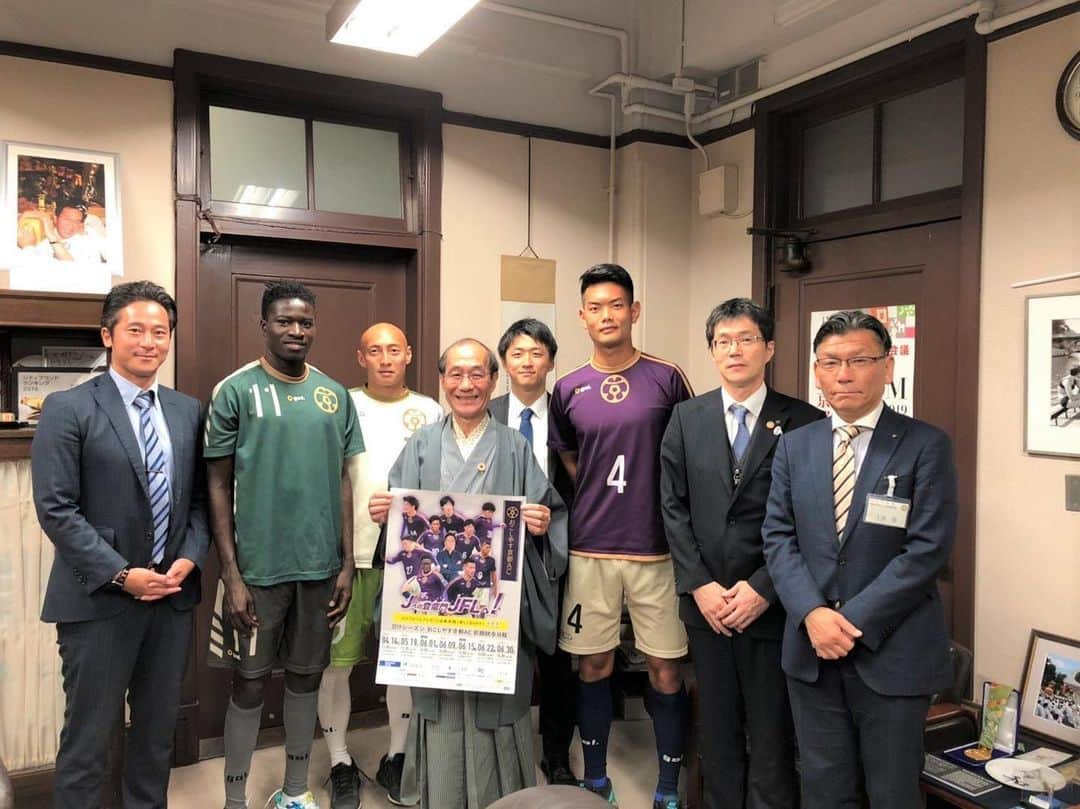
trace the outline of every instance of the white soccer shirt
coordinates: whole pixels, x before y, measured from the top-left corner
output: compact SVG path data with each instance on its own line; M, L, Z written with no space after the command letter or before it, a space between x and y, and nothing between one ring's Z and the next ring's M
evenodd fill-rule
M424 395L409 391L395 401L385 401L372 397L365 388L355 388L350 391L356 408L366 450L359 458L359 480L352 480L355 565L359 568L371 568L381 526L372 522L368 513L368 501L373 493L387 488L389 472L408 439L417 430L442 418L443 412L438 402Z

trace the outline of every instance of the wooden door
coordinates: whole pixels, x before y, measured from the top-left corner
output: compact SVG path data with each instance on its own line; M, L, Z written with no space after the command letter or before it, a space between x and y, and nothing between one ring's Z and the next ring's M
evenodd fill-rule
M811 271L796 277L773 270L777 351L772 363L773 383L778 390L813 402L816 391L810 371L813 335L809 325L812 312L911 304L915 305L916 339L914 379L906 381L914 388L914 416L938 426L955 438L958 418L974 417L976 391L957 389L957 365L964 360L957 354L958 332L966 327L960 317L960 284L961 224L959 219L821 242L808 245ZM951 631L965 619L969 582L957 582L951 569L939 583ZM971 554L972 537L958 535L955 553Z
M413 251L346 245L226 237L215 245L203 244L199 261L197 289L197 322L180 328L195 328L196 354L200 359L196 391L187 391L207 402L214 385L236 368L262 355L264 346L260 326L261 299L266 281L297 280L309 287L316 296L316 336L308 361L347 387L362 385L365 377L355 358L360 335L370 324L384 320L400 324L406 324L406 277L414 256ZM229 700L231 673L206 667L210 618L214 606L219 567L212 549L203 571L204 597L197 611L193 667L199 744L204 753L216 750L223 731L225 710ZM358 664L352 675L353 712L377 708L384 688L374 685L374 661ZM279 671L272 677L266 692L262 725L264 729L282 725L283 677Z

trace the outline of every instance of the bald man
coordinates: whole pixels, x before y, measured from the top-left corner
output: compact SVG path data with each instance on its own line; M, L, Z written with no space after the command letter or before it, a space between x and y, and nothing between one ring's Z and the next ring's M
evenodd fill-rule
M409 390L405 382L405 372L412 359L412 350L402 330L391 323L377 323L362 333L357 354L358 364L367 370L367 385L350 391L365 440L366 452L362 455L359 475L354 470L353 487L354 509L354 553L356 568L353 597L345 619L338 625L331 650L331 663L324 673L318 698L318 713L331 758L331 809L356 809L360 804L361 783L358 769L346 746L346 733L351 710L349 676L353 667L364 658L364 642L372 624L374 604L382 583L382 569L372 566L380 529L368 516L367 504L372 493L386 489L389 471L409 437L418 429L441 419L443 411L435 400ZM391 743L380 764L375 780L387 790L390 802L401 806L400 785L406 737L411 711L411 696L408 688L391 686L386 690Z

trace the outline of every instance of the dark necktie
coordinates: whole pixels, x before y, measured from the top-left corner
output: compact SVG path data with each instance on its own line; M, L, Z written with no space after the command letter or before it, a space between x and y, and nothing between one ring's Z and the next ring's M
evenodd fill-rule
M533 428L531 423L531 419L534 413L531 408L527 407L522 410L520 417L520 421L519 430L531 447L533 444Z
M736 418L738 425L737 431L735 436L731 443L734 458L737 461L741 460L744 456L750 440L750 432L746 423L746 418L750 411L744 406L740 404L733 404L728 408Z
M145 461L149 487L150 502L153 515L154 535L151 562L156 564L162 561L167 540L171 505L171 498L164 451L151 417L154 395L152 391L144 391L135 397L134 404L140 415L140 426L145 454Z

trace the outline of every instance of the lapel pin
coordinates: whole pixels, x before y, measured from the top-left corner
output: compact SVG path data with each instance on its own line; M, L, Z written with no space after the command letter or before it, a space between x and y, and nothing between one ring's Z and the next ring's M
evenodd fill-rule
M770 420L766 422L766 426L768 429L772 429L777 426L775 422Z
M486 470L486 465L482 462L477 465L477 470L482 473Z

